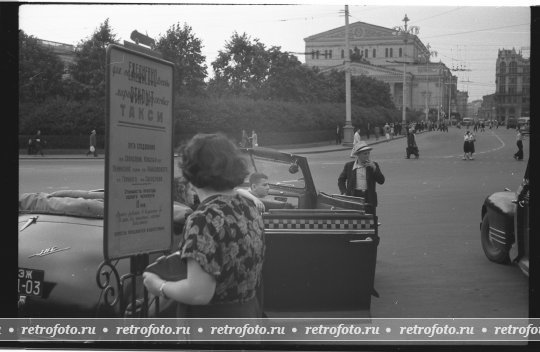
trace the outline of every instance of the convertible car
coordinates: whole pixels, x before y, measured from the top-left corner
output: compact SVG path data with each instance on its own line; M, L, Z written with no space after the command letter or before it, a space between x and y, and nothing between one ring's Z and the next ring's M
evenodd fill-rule
M370 315L371 294L377 295L373 287L378 243L377 217L364 212L363 198L327 194L316 190L306 157L268 149L242 149L253 170L267 174L271 183L269 195L264 201L269 210L263 214L266 232L266 253L260 297L267 317L365 317ZM104 263L103 246L103 208L104 190L92 191L60 191L49 194L43 193L22 194L19 201L19 276L18 284L20 317L74 317L169 316L171 303L149 296L141 283L142 269L133 269L132 257ZM186 204L174 202L174 229L171 252L178 247L185 218L192 210ZM149 257L149 263L162 254L158 253Z
M517 263L525 275L529 276L529 223L530 219L529 214L530 190L529 170L530 160L529 160L523 180L516 192L506 190L503 192L496 192L486 198L482 207L480 229L482 247L487 258L492 261L500 264Z

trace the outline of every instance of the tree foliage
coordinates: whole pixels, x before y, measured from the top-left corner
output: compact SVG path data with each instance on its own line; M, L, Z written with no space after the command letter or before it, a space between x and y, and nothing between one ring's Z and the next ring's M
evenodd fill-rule
M89 39L81 41L77 46L75 52L75 63L70 67L71 81L69 81L71 96L76 99L87 99L92 97L105 98L106 80L105 81L106 68L106 49L111 44L117 44L118 41L109 24L109 20L107 18L94 32Z
M207 67L204 63L206 59L202 54L202 41L196 37L192 32L192 28L186 24L182 26L178 23L171 26L163 36L158 39L154 49L160 51L165 59L174 63L175 69L175 90L182 95L199 95L204 92L205 84L204 80L207 76Z
M19 33L19 97L21 102L30 101L41 101L50 96L54 96L62 93L62 75L64 71L64 65L58 56L50 49L39 44L37 38L27 35L21 30Z
M321 102L338 103L345 102L345 74L339 71L321 72L316 68L311 68L304 65L293 55L286 52L282 52L280 47L272 47L268 49L257 39L252 39L245 34L240 35L235 32L212 64L216 76L209 82L208 89L212 96L219 97L233 96L238 97L246 97L258 100L278 100L304 103L308 102L317 103ZM354 104L369 107L378 105L390 108L394 108L388 85L374 79L364 76L352 77L351 83L352 99ZM355 48L356 60L364 62L361 51Z
M215 74L210 84L213 88L218 87L225 90L235 96L246 96L255 98L267 77L269 68L268 59L268 54L264 45L257 39L253 39L245 34L239 35L235 31L230 40L226 43L223 51L219 51L217 59L211 63Z

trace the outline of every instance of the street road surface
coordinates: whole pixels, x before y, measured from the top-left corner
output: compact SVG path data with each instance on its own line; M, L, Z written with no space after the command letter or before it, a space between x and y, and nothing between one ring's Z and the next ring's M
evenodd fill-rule
M405 139L399 139L375 145L371 153L372 159L378 162L386 178L385 185L378 185L379 206L377 212L381 223L375 287L381 297L372 299L372 317L488 317L493 318L528 317L528 280L515 265L505 266L488 262L481 248L479 227L481 206L486 196L505 187L515 190L521 181L526 167L526 161L515 161L512 156L517 149L515 142L515 130L500 128L477 133L475 161L461 160L464 129L450 128L449 132L427 132L416 136L420 152L420 159L405 159ZM95 158L55 160L45 158L39 159L19 159L19 192L50 192L63 189L104 189L104 160ZM338 193L337 178L347 160L351 160L349 151L341 151L307 155L318 192ZM529 157L529 142L525 140L525 158Z

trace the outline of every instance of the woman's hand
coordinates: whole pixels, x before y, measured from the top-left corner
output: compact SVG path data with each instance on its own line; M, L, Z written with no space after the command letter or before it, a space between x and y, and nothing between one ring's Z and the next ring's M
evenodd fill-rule
M150 293L156 296L160 295L159 289L164 280L162 279L157 275L153 273L147 272L143 272L143 282L145 286L149 292Z

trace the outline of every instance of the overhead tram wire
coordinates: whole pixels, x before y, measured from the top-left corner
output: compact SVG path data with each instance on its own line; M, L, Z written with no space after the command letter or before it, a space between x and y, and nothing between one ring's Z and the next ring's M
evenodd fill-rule
M460 32L446 34L438 35L434 36L424 37L424 39L428 39L442 37L457 35L468 34L472 33L481 32L497 29L501 29L515 27L527 25L530 25L530 23L524 23L522 24L518 24L505 26L488 28L476 30Z
M463 9L465 7L457 7L457 8L440 13L432 16L421 19L415 21L415 23L420 23L418 22L424 21L437 17L447 14L451 12L452 12Z

